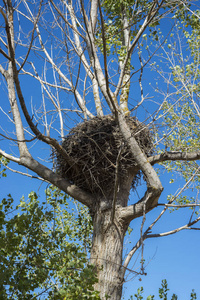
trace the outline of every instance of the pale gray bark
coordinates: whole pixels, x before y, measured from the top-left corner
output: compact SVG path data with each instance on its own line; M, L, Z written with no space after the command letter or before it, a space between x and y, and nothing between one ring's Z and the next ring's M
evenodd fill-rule
M199 151L193 152L184 152L174 151L170 152L167 151L163 153L158 155L153 156L148 158L149 162L153 165L160 162L167 161L177 161L175 160L190 161L199 160L200 158L200 153Z
M93 244L91 252L91 263L95 265L95 268L97 272L98 279L98 283L95 285L95 289L100 291L101 300L105 300L107 295L112 299L119 300L121 299L123 282L123 278L120 277L122 262L122 256L124 235L127 228L124 225L121 219L119 218L117 210L115 214L115 219L114 223L110 223L111 211L109 210L101 212L97 210L94 217L93 222L94 227L93 236Z
M46 180L59 188L71 196L79 201L83 204L89 207L91 207L95 199L94 198L91 194L85 192L76 186L70 183L69 182L58 175L51 170L46 167L35 160L31 157L27 157L25 156L26 157L21 157L20 162L22 165L33 171Z
M124 138L127 142L129 146L133 156L139 167L142 171L146 179L147 183L147 190L144 196L145 197L141 200L145 205L147 207L152 207L152 208L157 205L158 201L159 198L163 190L163 188L157 173L156 172L149 162L146 156L139 146L136 140L132 135L130 130L127 125L124 117L123 114L118 114L118 120L120 129Z

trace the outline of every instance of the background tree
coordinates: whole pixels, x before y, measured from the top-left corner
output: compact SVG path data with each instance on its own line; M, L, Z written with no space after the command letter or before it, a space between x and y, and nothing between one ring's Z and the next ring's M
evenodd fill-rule
M199 107L198 103L199 83L199 12L193 9L190 2L180 1L91 1L87 3L82 1L18 1L4 0L1 6L1 62L0 69L2 80L6 87L10 107L3 101L1 111L3 115L1 128L3 140L0 152L1 156L29 169L30 173L26 173L16 168L17 171L31 177L33 171L40 180L48 182L88 207L92 218L93 228L93 238L89 261L95 266L98 281L94 286L100 293L101 298L121 299L124 276L131 259L138 249L142 248L141 274L145 274L143 257L144 239L169 235L184 229L198 229L193 226L200 218L195 213L198 206L199 154ZM162 233L151 233L153 227L170 207L177 208L188 207L193 208L189 222L184 226ZM165 203L158 203L163 188L159 172L163 170L179 172L185 181L177 194L169 196ZM139 240L122 262L124 236L132 220L139 217L143 217ZM160 83L155 89L161 99L156 103L152 101L152 96L145 96L142 78L148 67L158 72L166 86ZM136 191L138 180L143 180L146 186L143 197L133 199L128 203L131 188ZM144 227L147 213L159 205L163 206L163 210L150 226ZM47 154L40 151L45 143L52 149L52 162L45 160ZM165 21L165 17L173 21L168 30L160 34L159 26ZM17 145L19 153L10 153L8 140ZM190 56L185 55L182 46L185 41L189 44ZM174 39L174 44L169 42L173 28L180 39ZM187 189L192 186L196 192L192 198L188 198ZM131 94L137 95L140 89L140 101L135 101ZM43 159L42 163L36 158L38 154ZM183 40L179 33L181 29L184 35ZM30 101L30 91L27 87L33 88ZM11 108L12 117L8 114Z
M45 190L46 198L43 203L39 203L39 197L35 192L31 192L28 196L28 201L23 196L18 207L14 207L14 200L10 195L1 202L0 209L0 225L1 229L0 238L1 245L0 266L1 273L0 284L0 299L4 300L9 299L80 299L99 299L98 292L94 291L93 285L97 280L92 266L88 265L87 253L91 245L90 239L91 229L91 220L87 210L82 207L78 206L75 213L72 208L68 211L68 206L66 202L66 195L61 192L56 188L50 186ZM70 199L68 199L69 204L71 203Z
M159 287L159 298L167 300L169 291L168 285L166 280L162 280L161 287L160 289ZM138 287L137 294L133 295L135 296L135 299L140 300L144 299L142 293L143 295L143 287L139 288ZM190 300L192 300L197 299L195 291L193 290L190 295ZM151 300L155 299L155 295L149 295L146 300ZM173 294L171 298L171 300L177 300L178 298L179 297L175 294ZM132 297L131 297L131 300L134 298Z

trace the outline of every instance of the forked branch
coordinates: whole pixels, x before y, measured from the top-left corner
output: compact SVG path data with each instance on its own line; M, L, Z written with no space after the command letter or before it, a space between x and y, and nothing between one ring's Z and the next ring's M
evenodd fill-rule
M137 250L140 248L144 241L148 239L148 238L161 237L162 237L174 234L181 231L186 229L191 230L200 230L200 228L192 227L190 226L192 226L200 221L200 217L199 217L194 220L195 221L190 222L185 225L170 231L162 233L154 234L149 234L149 228L146 230L142 236L135 245L129 253L126 258L122 268L122 278L124 277L126 270L131 259Z

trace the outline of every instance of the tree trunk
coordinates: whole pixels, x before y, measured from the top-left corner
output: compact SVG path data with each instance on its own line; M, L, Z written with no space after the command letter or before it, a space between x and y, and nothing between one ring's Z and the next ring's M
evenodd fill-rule
M98 283L94 286L95 290L100 291L101 300L109 299L116 300L120 300L122 294L123 278L119 275L121 274L122 260L123 243L125 232L127 228L120 218L116 208L114 222L111 222L111 216L112 208L105 211L101 211L100 208L95 214L93 221L93 225L94 229L93 234L93 243L91 253L91 263L95 265L97 273L98 279Z

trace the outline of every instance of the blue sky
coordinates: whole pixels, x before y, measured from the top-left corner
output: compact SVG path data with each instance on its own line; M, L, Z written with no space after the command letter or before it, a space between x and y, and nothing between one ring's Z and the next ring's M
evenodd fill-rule
M151 294L156 296L158 300L158 290L161 286L161 282L163 279L167 279L169 291L169 296L174 293L178 295L178 299L183 300L189 299L190 292L194 289L197 293L198 297L200 297L200 277L199 279L200 265L199 250L200 244L199 231L185 230L170 236L148 239L145 241L144 254L145 262L147 265L145 270L148 274L146 276L136 277L132 282L128 280L125 286L125 299L128 299L128 295L135 293L137 287L143 286L144 290L144 298ZM166 212L166 213L155 227L152 233L162 233L179 227L187 223L192 212L186 208L183 208L178 211L171 213ZM168 183L169 176L166 176L166 180L162 181L165 189L161 197L160 202L164 202L169 191L172 192L176 189L174 183L174 187ZM142 218L132 221L132 227L133 229L131 241L135 240L134 236L138 236L139 234L138 229L141 224ZM161 210L162 209L158 208L147 214L147 222L148 226L158 215ZM140 261L140 255L137 261ZM128 279L131 278L131 274L130 274Z
M191 290L194 288L200 298L200 260L199 256L200 242L199 231L185 230L181 232L167 237L149 239L145 241L144 257L147 264L146 271L148 276L137 277L133 281L129 281L132 275L130 274L125 284L124 293L124 299L127 300L130 295L135 293L138 287L144 286L144 300L150 294L157 295L162 279L167 279L170 290L169 294L174 293L178 294L180 300L188 300ZM1 198L6 197L7 193L11 193L17 205L22 195L26 197L29 192L33 190L41 194L41 200L42 202L43 192L46 186L46 182L41 185L40 181L16 174L8 171L8 178L1 178L1 187L0 194ZM174 229L187 223L191 214L191 210L185 208L172 213L167 212L155 227L152 233L160 233ZM153 89L149 86L149 82L156 83L152 81L157 77L155 73L151 73L149 68L144 75L144 91L154 96L155 103L146 101L144 106L139 109L136 115L140 121L144 121L158 106L155 102L161 103L160 95L156 96ZM26 78L22 80L22 86L25 97L30 109L32 100L38 108L40 105L40 99L41 95L39 85ZM181 178L177 176L174 184L170 184L171 175L164 173L161 178L164 187L164 191L159 201L162 203L166 202L167 194L174 194L178 188L184 184ZM130 236L125 239L127 249L131 249L131 245L135 244L140 236L140 226L143 219L139 218L130 223L133 230ZM50 152L46 145L41 145L39 141L36 146L30 150L35 158L42 158L47 161L43 162L51 167L50 158L49 160ZM132 86L130 96L132 106L140 99L140 94L139 85L135 86L138 76L132 77ZM10 154L17 153L16 148L12 144L14 143L1 140L1 148ZM149 213L148 212L145 228L157 217L162 208L158 208ZM5 88L2 81L1 84L4 91L1 95L1 100L3 104L7 102L7 97ZM171 22L166 21L162 25L163 31L167 33L171 26ZM134 268L139 267L140 256L136 254L132 262L129 266L130 269L137 257L137 260ZM7 119L2 113L0 116L0 124L3 128ZM68 117L68 123L69 127L74 126L75 122L72 117ZM135 202L136 196L133 192L130 196L130 203ZM9 132L13 130L11 123L7 123L6 128ZM61 93L60 96L64 103L66 97L66 93ZM142 186L139 190L140 197L143 196L144 189ZM6 103L4 108L7 113L10 110ZM163 84L158 87L165 90L165 85ZM42 68L37 61L36 65L38 69ZM17 169L26 172L22 166ZM15 164L10 164L10 167L15 168ZM52 80L52 74L48 76Z

